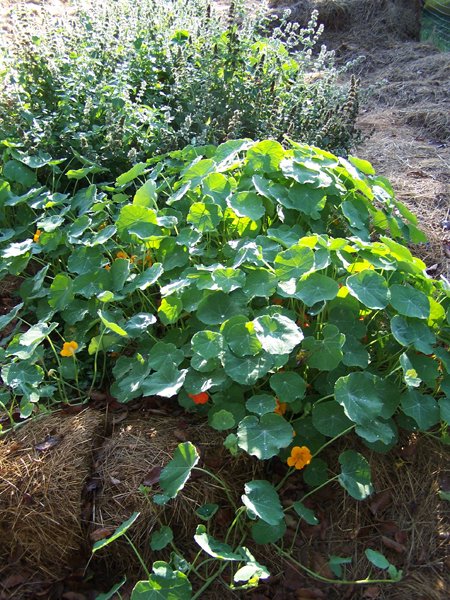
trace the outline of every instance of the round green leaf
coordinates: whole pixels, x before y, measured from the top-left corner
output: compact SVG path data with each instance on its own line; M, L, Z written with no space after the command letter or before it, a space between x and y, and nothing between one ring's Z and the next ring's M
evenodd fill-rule
M210 504L205 504L200 507L196 509L195 514L201 519L205 521L209 521L217 512L220 506L214 503L208 503Z
M299 299L308 306L312 306L319 302L332 300L337 296L339 289L338 283L329 277L319 273L312 273L297 283L296 289L294 297Z
M291 279L297 279L312 269L314 265L314 254L311 249L305 246L297 245L290 247L289 249L279 253L275 258L274 264L275 268L275 273L279 280L284 281Z
M255 221L263 217L265 213L264 205L260 197L254 192L239 192L232 195L227 201L228 206L240 217L247 217Z
M371 472L369 464L365 458L360 454L352 450L348 450L340 454L339 460L341 467L341 472L337 478L342 487L354 498L358 500L363 500L373 492L373 487L371 481Z
M320 458L314 457L309 465L304 469L303 474L303 479L308 485L312 487L316 487L321 485L325 483L329 478L328 473L328 467L326 462Z
M256 414L261 416L267 413L273 413L276 407L276 402L274 397L267 394L258 394L260 395L255 395L249 398L246 403L246 407L248 411Z
M249 356L254 356L260 353L262 349L262 346L256 335L254 325L252 322L247 321L246 317L238 315L226 321L221 328L221 332L233 353L240 357Z
M406 415L414 419L421 430L427 430L438 423L440 419L440 413L439 406L435 399L432 396L419 393L417 390L410 389L401 397L401 408Z
M223 217L221 207L212 203L195 202L191 206L187 218L187 222L192 224L197 231L204 232L215 231Z
M197 353L206 360L218 357L223 349L223 337L220 333L206 330L195 333L192 338L191 343L193 351Z
M173 539L173 533L172 529L168 526L163 525L160 529L152 533L150 540L150 546L152 550L157 551L164 549Z
M277 455L280 449L289 446L292 440L293 432L291 425L281 416L273 413L268 413L263 415L260 419L254 416L245 417L239 424L237 434L239 447L247 452L248 454L256 456L260 459L265 460Z
M132 590L131 600L191 600L192 596L192 587L186 575L178 571L173 571L169 564L161 561L158 561L153 564L153 571L148 580L139 581Z
M183 487L189 478L192 470L199 461L199 455L195 446L190 442L185 442L178 445L174 453L173 457L160 473L159 484L164 493L164 497L158 497L164 502L171 498L174 498ZM156 495L154 499L158 503Z
M370 549L366 549L365 554L369 561L375 566L381 569L385 570L389 568L390 563L383 554L377 551Z
M224 431L231 428L235 426L235 420L233 414L225 409L221 409L213 413L211 418L207 420L213 428L218 431Z
M266 480L255 480L245 484L244 489L245 493L242 497L243 504L255 515L270 525L277 525L283 519L284 515L278 494L273 485Z
M228 295L220 291L210 293L202 299L198 306L197 313L197 318L203 323L207 325L219 325L228 319L236 315L241 313L241 306L238 300L232 295L234 294Z
M275 525L270 525L262 520L258 520L252 527L251 532L253 540L258 544L264 544L274 543L279 540L283 537L286 531L286 523L284 519Z
M372 270L367 269L347 278L346 283L350 293L366 306L373 309L382 309L386 307L389 301L389 294L387 282L384 277Z
M270 354L290 354L293 350L302 340L304 336L300 329L294 321L280 314L264 315L255 319L253 322L256 335L264 350Z
M337 380L334 388L336 401L344 408L345 415L355 423L363 425L375 418L381 415L383 407L383 398L380 394L379 382L379 378L367 372L354 372L345 377L341 377Z
M306 382L301 376L294 372L290 371L291 372L280 372L271 376L270 381L270 386L277 396L280 402L289 403L293 402L304 397L306 390Z
M327 324L323 329L322 333L323 339L316 339L312 336L305 338L301 347L307 352L306 362L310 367L325 371L333 371L339 364L343 357L343 353L342 349L345 342L345 335L341 333L336 326Z
M346 416L343 408L335 401L331 400L314 405L312 411L312 419L314 427L321 433L326 436L331 437L339 436L353 425L352 421Z
M243 558L241 554L234 552L231 547L227 544L219 541L207 533L205 525L198 525L194 537L196 542L206 553L215 558L231 561L242 561Z
M230 351L225 351L222 360L225 373L232 379L238 383L246 385L253 385L273 367L273 359L268 353L262 353L256 356L249 356L239 357L235 355Z
M405 316L422 319L428 319L430 312L430 302L428 298L424 293L409 286L395 285L390 286L390 295L391 293L390 303L399 313Z
M394 337L402 346L413 346L416 350L425 354L432 354L434 350L432 345L435 343L436 339L432 331L424 321L418 319L408 318L396 314L391 320L391 330Z

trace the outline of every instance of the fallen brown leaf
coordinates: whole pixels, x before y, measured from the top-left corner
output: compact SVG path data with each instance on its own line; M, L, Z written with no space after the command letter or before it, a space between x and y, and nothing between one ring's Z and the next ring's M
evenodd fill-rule
M159 481L160 475L162 470L162 466L155 466L148 472L143 481L143 485L149 487L150 487Z
M62 437L54 435L56 436L46 436L45 440L35 445L34 448L38 451L46 451L50 449L51 449L60 443Z
M390 549L400 554L404 553L406 551L406 547L405 546L386 536L381 536L381 540L383 544L384 545Z
M100 528L95 530L90 533L90 537L91 541L96 542L100 540L104 539L110 536L115 531L115 527L103 527L105 528Z
M364 592L362 597L365 599L370 600L376 600L380 595L381 590L380 590L379 586L369 586Z
M375 495L369 505L369 508L372 514L376 517L381 513L385 511L390 505L392 501L392 496L390 490L386 490Z
M18 586L26 582L27 581L27 577L22 574L13 574L0 581L0 585L4 588L6 589L10 589Z

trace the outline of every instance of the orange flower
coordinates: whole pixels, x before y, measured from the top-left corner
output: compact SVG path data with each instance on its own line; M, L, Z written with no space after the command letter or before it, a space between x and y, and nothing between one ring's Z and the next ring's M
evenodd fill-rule
M39 241L40 235L41 237L42 231L38 229L37 229L33 237L33 241L36 243L40 242Z
M153 263L152 258L150 254L147 254L144 260L144 265L151 267Z
M60 351L60 355L64 357L69 357L74 356L75 353L78 348L78 345L76 341L72 341L68 342L64 342L62 350Z
M287 407L287 403L280 402L278 398L276 398L276 408L274 409L274 413L281 415L284 415L286 411Z
M117 258L122 259L129 260L129 256L125 252L121 251L118 251L116 255Z
M99 231L103 230L106 226L107 224L108 223L104 222L100 224L98 228Z
M198 394L188 394L188 396L192 399L195 404L200 405L206 404L209 400L209 396L206 392L202 392Z
M291 456L287 460L288 467L289 466L299 470L302 469L312 461L312 455L309 449L305 446L300 447L296 446L291 449Z
M105 270L109 271L111 269L111 265L110 264L106 264L104 267Z

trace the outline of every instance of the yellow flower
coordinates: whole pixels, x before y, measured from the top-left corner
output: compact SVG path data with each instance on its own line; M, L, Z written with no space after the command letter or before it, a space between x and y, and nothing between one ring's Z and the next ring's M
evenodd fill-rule
M74 356L75 353L78 348L78 345L76 341L72 341L68 342L64 342L62 350L60 351L60 355L64 357L69 357Z
M305 446L300 447L296 446L291 449L291 456L287 459L287 463L289 467L294 467L299 470L303 468L310 463L312 459L312 455L309 449Z
M41 237L42 231L38 229L37 229L33 237L33 241L36 243L40 242L39 241L40 235Z
M286 411L287 407L287 403L280 402L278 398L276 398L276 408L274 409L274 413L281 415L284 415Z

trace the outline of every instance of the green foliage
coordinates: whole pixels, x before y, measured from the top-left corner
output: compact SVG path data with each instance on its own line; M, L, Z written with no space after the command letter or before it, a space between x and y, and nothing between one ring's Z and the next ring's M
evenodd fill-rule
M354 138L357 109L356 86L342 85L339 70L334 68L334 53L317 48L322 28L318 27L316 13L305 30L286 21L274 21L265 3L255 11L253 6L234 17L230 23L205 0L139 1L124 0L80 7L70 19L63 19L55 29L53 20L36 21L36 17L23 14L16 20L20 31L14 42L3 47L5 68L1 71L0 134L12 146L12 157L4 167L10 180L32 185L36 176L34 169L45 166L40 176L60 178L62 161L69 170L66 176L75 182L85 178L101 180L107 168L119 177L116 185L124 185L144 173L144 158L193 144L214 144L236 137L270 137L281 140L285 135L340 152L348 150ZM253 219L262 208L258 197L245 191L232 198L233 208L243 207ZM192 207L192 219L197 219L201 206ZM311 211L317 197L311 192ZM217 216L204 223L210 227ZM120 173L134 164L127 173Z
M262 460L291 456L292 471L306 466L303 479L312 490L284 509L277 488L264 479L246 483L233 525L236 535L217 541L204 524L198 526L195 538L201 549L217 561L236 563L238 587L250 587L267 574L241 543L249 535L256 544L277 544L286 531L286 511L293 509L298 518L315 525L317 518L305 502L307 495L335 480L356 500L366 499L372 492L370 466L363 453L347 449L333 466L316 455L336 438L354 432L369 449L387 453L395 444L402 426L426 431L448 417L449 390L450 288L447 282L427 278L424 263L411 255L404 243L423 239L415 219L395 198L387 181L376 175L365 161L340 158L319 148L294 143L288 151L272 139L256 143L246 139L229 141L217 147L184 148L157 162L151 159L139 168L99 185L79 185L75 193L61 193L46 187L27 187L28 175L22 180L2 164L0 179L0 232L1 278L13 273L22 277L17 307L0 321L9 327L0 347L3 387L0 400L13 421L17 410L23 419L59 403L87 401L92 390L106 387L122 404L146 394L176 399L184 409L207 418L210 426L229 433L224 445L234 454L243 451ZM194 446L188 442L181 444L161 474L155 502L165 505L182 489L200 459ZM186 574L174 563L156 563L148 580L137 584L133 596L169 597L173 593L191 594ZM155 549L173 541L168 529L160 529L151 540ZM208 524L216 509L206 507L198 516ZM392 580L400 574L386 566Z

